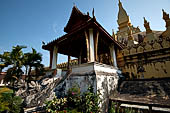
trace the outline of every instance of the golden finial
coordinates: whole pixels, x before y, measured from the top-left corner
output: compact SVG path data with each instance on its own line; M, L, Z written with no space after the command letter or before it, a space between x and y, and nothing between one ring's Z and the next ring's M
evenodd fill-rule
M143 17L144 19L144 24L148 23L147 22L147 19L146 21L145 17Z
M112 36L115 40L115 36L114 29L112 29Z
M132 35L132 30L130 26L128 26L128 40L134 40L133 36Z
M73 2L73 6L76 6L75 3L76 2Z
M149 22L145 19L145 16L144 19L144 26L146 30L146 34L149 33L153 32L152 31L150 28Z
M162 10L163 14L163 18L164 20L168 20L169 18L169 14L167 14L164 10L163 8Z
M115 35L114 30L113 28L112 31L112 35Z
M119 4L122 2L119 0Z

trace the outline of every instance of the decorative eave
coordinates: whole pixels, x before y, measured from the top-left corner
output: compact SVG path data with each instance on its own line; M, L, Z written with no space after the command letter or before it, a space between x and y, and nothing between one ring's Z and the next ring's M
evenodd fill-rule
M46 50L50 50L54 48L51 48L51 46L54 47L52 46L57 45L65 40L70 38L71 35L73 35L79 31L83 30L84 29L88 26L89 26L90 22L85 23L81 24L77 27L76 28L75 30L64 35L50 42L45 45L42 46L42 48ZM90 19L89 21L91 21Z

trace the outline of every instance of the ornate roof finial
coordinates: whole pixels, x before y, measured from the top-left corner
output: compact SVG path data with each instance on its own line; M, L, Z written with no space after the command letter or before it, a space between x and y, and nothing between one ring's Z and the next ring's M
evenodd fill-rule
M92 11L92 15L94 18L94 7Z
M130 26L128 26L128 40L134 40L134 37L132 35L132 30Z
M73 2L73 6L76 6L75 3L76 2Z
M93 7L92 14L93 18L96 19L94 13L94 9Z
M120 9L120 6L122 8L123 7L121 1L119 0L119 5L118 3Z
M152 29L151 31L149 23L145 18L144 16L144 26L146 30L146 34L151 33L152 33Z
M119 0L119 4L122 2Z
M162 8L163 14L163 18L166 23L166 31L162 33L162 36L165 37L169 37L170 35L170 21L169 14L167 14Z
M89 12L87 12L88 17L89 16Z
M115 35L114 30L113 28L112 31L112 35Z
M169 14L168 14L163 10L165 9L162 9L163 13L163 18L164 20L168 20L169 18Z
M112 29L112 35L113 39L117 41L117 37L115 33L114 34L114 29Z
M170 21L169 14L167 14L162 8L163 14L163 19L164 19L166 23L166 24L167 29L170 25Z
M145 17L143 17L144 21L144 24L147 23L147 19L146 21Z
M135 44L134 41L134 37L132 35L132 30L130 26L128 26L128 39L127 46L133 46Z

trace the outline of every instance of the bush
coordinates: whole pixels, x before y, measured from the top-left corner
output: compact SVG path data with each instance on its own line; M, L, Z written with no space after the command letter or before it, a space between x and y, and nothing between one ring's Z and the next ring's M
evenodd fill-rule
M123 108L119 106L114 102L113 103L112 101L111 106L109 113L123 113L121 112L130 113L141 113L139 111L137 112L131 108L129 108L123 107Z
M0 99L0 104L1 102L0 107L0 112L7 111L9 111L11 113L19 113L21 110L22 101L21 97L17 96L15 96L13 97L11 93L2 93Z
M66 98L62 98L58 99L59 98L55 97L52 99L54 100L48 101L44 104L46 104L46 111L52 113L56 113L58 111L65 109L67 100Z
M86 92L81 95L80 96L81 92L80 94L80 88L78 86L74 86L74 87L69 89L67 95L67 97L63 99L64 98L57 99L57 97L56 96L53 100L46 102L46 111L52 113L96 113L100 111L99 106L100 101L99 94L97 94L93 93L93 88L91 87L89 87L87 92ZM63 101L64 100L66 101Z
M74 85L73 87L68 90L67 95L67 103L68 107L73 108L78 108L81 103L80 89L78 86L79 85Z
M100 102L100 98L99 97L100 93L98 91L98 94L95 94L93 91L93 87L89 87L87 92L83 93L82 98L81 107L82 109L80 110L84 113L93 113L91 112L98 113L100 110L99 106Z

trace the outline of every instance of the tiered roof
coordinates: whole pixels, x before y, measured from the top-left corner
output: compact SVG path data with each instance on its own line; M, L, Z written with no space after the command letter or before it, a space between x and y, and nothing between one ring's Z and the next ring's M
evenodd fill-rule
M121 44L120 44L116 41L113 38L96 20L95 18L91 18L88 13L87 15L82 13L75 5L72 9L72 12L68 22L64 30L67 34L64 35L50 42L45 45L42 46L42 48L49 51L53 49L54 45L55 45L59 46L58 53L59 53L63 54L68 55L68 54L74 57L77 57L78 53L76 53L77 46L75 47L73 46L77 45L81 46L83 45L79 43L81 42L83 43L82 39L80 38L84 37L84 31L88 29L89 28L94 28L94 29L99 31L101 36L102 34L106 40L110 43L115 43L115 46L119 47L117 48L122 48ZM72 48L72 50L68 50L68 48Z

